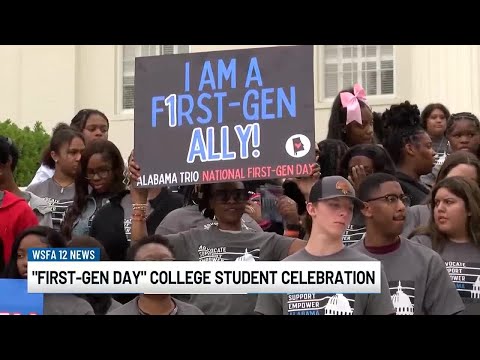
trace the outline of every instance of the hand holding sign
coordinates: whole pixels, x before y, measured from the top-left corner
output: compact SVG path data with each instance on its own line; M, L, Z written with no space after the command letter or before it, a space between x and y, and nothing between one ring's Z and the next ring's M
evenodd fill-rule
M140 168L136 162L134 156L134 152L133 150L129 158L128 168L129 172L130 182L131 183L130 190L133 203L138 204L142 204L147 203L148 193L148 189L140 188L135 186L135 185L140 177Z
M309 198L310 191L313 186L318 179L320 179L321 174L320 170L320 166L318 163L314 163L310 165L311 169L310 176L301 178L298 178L292 179L297 185L300 190L304 196L306 201L308 201L308 196Z
M299 224L300 218L299 218L297 205L295 201L284 195L279 198L278 203L278 210L281 216L282 216L286 223L290 225L295 224Z

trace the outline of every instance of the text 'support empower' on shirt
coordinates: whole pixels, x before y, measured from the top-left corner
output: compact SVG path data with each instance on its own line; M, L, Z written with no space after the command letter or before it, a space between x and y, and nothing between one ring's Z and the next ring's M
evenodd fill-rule
M46 181L29 186L26 190L45 200L50 206L51 210L53 229L59 230L67 208L72 205L75 194L75 187L74 183L64 188L63 188L54 181L52 177L46 180Z
M282 236L275 233L247 231L234 233L221 231L215 225L208 230L195 228L188 231L172 235L166 235L173 246L176 259L180 261L235 261L240 258L244 261L278 261L285 258L294 239ZM242 295L214 295L192 294L189 302L199 308L207 315L236 315L253 314L257 296L256 294Z
M445 263L448 272L465 306L465 311L461 314L470 315L480 315L480 249L472 243L456 243L448 241L439 253ZM412 238L411 241L416 241L428 247L432 248L432 244L431 239L427 236L420 235Z
M397 315L450 315L458 313L464 310L464 306L448 273L441 257L435 252L427 247L409 240L401 238L400 246L394 251L384 254L373 254L366 249L363 241L357 242L352 248L381 261L387 277L393 304Z
M395 314L389 291L387 279L384 271L382 267L381 290L381 294L316 294L312 293L296 294L259 294L255 311L258 313L266 315L384 315ZM284 259L284 261L374 261L376 260L348 247L333 255L319 257L311 255L304 249Z

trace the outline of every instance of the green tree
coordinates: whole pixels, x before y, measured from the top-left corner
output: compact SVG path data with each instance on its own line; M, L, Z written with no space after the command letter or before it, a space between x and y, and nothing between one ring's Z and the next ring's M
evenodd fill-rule
M33 178L41 162L42 153L48 145L50 140L50 136L45 130L43 126L40 122L36 122L33 128L33 130L28 126L21 129L9 119L0 123L0 135L8 137L12 139L19 151L19 161L14 175L18 186L22 187L28 185Z

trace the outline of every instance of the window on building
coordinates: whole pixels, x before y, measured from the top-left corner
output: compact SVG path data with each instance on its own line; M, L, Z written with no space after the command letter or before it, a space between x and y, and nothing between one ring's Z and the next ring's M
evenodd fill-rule
M373 96L378 95L390 95L394 94L395 85L394 72L394 45L326 45L324 48L324 98L334 98L343 89L350 88L356 83L361 84L366 91L367 95Z
M134 90L135 68L135 58L138 57L164 55L173 54L188 53L190 46L188 45L122 45L122 58L122 106L123 110L134 109Z

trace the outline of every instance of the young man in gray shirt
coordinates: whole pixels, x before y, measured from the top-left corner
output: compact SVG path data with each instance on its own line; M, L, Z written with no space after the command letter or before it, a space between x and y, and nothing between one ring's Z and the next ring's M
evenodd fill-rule
M312 231L308 242L305 248L288 257L283 261L372 261L376 260L343 245L342 236L352 219L354 206L361 208L363 204L355 197L355 191L352 186L345 178L338 176L329 176L317 181L311 189L307 206L307 210L312 219ZM269 315L382 315L395 314L388 287L386 276L382 268L381 285L381 293L375 294L259 294L255 311L260 314Z
M461 313L464 309L464 305L449 275L442 258L434 251L422 245L408 240L400 236L406 217L406 207L409 203L409 199L404 193L400 184L396 178L388 174L376 173L366 178L359 188L359 197L366 205L362 210L366 225L366 234L363 240L356 243L352 248L381 261L386 273L389 284L393 304L397 315L451 315Z

